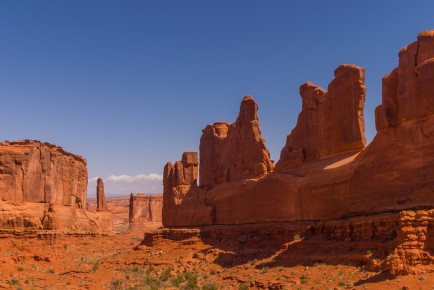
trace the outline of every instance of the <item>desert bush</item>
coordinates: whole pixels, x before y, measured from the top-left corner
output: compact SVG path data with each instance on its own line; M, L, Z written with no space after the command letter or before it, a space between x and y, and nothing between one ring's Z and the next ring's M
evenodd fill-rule
M177 274L177 276L172 278L171 280L171 284L176 287L179 287L185 280L184 281L184 276L180 274Z
M204 284L202 287L202 290L217 290L218 288L218 286L214 283L206 283L208 284Z
M168 268L164 271L163 272L160 276L160 280L163 281L167 281L169 279L171 270L171 267Z
M249 290L249 286L245 283L243 283L239 285L238 290Z

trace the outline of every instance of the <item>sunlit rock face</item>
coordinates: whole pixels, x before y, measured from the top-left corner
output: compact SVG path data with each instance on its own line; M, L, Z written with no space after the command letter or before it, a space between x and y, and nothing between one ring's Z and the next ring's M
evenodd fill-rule
M311 83L305 83L300 88L303 105L296 127L292 130L274 170L259 130L259 123L256 113L257 105L249 96L243 100L239 116L235 125L220 122L209 125L203 130L200 147L200 183L198 188L195 178L180 182L185 162L169 163L165 166L163 225L192 226L211 224L235 224L286 221L306 221L332 219L350 216L434 207L434 30L420 33L417 41L399 51L399 66L383 78L383 100L376 110L377 135L365 149L363 108L365 98L364 69L353 65L342 65L335 70L335 78L330 84L327 92Z
M86 165L86 160L80 156L64 151L62 147L43 142L31 140L23 140L25 141L4 142L0 144L0 195L4 200L13 201L21 201L50 203L62 205L78 205L79 207L86 208L86 201L88 177Z
M52 230L62 230L75 229L95 231L109 231L113 230L112 216L110 212L90 212L86 210L88 176L85 159L81 156L64 151L62 147L43 142L32 140L10 142L6 141L0 144L0 228L26 228Z
M300 93L302 100L302 110L298 118L297 125L288 136L286 144L282 150L280 159L276 166L276 170L283 172L301 166L303 162L315 159L321 159L350 151L361 150L365 147L366 141L364 134L364 105L366 88L364 83L365 75L365 70L354 65L341 65L334 71L335 79L328 85L328 92L308 81L300 87Z

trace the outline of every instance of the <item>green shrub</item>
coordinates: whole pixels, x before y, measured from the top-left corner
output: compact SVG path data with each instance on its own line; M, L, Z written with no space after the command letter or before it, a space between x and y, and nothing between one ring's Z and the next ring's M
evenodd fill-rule
M184 286L185 289L198 289L197 282L197 274L189 273L191 272L185 272L184 275L185 278L187 283Z
M15 279L11 279L9 282L9 284L14 286L19 285L19 280Z
M96 273L99 267L99 263L97 262L96 262L93 267L92 270L95 274Z
M161 281L156 277L152 275L150 275L146 277L146 284L152 287L150 288L152 289L156 289L160 288L161 284Z
M168 268L164 271L163 272L160 276L160 280L163 281L167 281L169 279L171 271L171 267Z
M249 286L245 283L243 283L239 285L238 290L249 290Z
M16 269L21 272L24 271L24 268L20 266Z
M172 278L171 281L172 285L176 287L179 287L185 280L184 281L184 276L180 274L177 274L177 276Z
M256 258L250 262L251 265L255 265L258 261Z
M218 288L218 286L214 283L206 283L208 284L204 284L202 287L202 290L217 290Z
M145 272L148 277L150 275L153 270L154 272L154 268L151 264L146 271L147 272Z

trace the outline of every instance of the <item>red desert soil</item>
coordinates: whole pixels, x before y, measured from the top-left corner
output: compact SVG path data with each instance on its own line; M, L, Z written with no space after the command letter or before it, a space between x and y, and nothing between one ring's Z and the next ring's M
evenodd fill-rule
M240 240L217 236L214 240L200 239L195 229L183 229L172 233L181 235L183 239L178 241L165 239L154 233L151 247L145 245L149 240L141 244L143 237L135 233L126 232L96 236L82 235L78 232L70 232L70 234L33 232L33 234L16 231L14 235L6 230L2 230L0 242L0 288L18 288L77 289L81 288L96 289L157 289L161 288L178 289L218 289L251 289L434 289L434 265L430 265L423 274L392 277L387 270L369 271L363 266L363 262L368 260L373 256L380 243L372 242L342 241L316 236L305 238L298 236L284 244L279 243L272 237L268 239L258 239L253 236ZM366 249L367 245L372 247L372 251Z

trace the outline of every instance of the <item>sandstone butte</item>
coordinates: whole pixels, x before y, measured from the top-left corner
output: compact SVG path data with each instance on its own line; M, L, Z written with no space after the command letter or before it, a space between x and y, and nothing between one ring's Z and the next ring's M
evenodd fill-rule
M132 192L130 196L129 207L129 229L133 231L142 231L146 229L152 228L156 228L162 225L162 219L163 197L161 194L157 195L147 195L140 193L134 195Z
M6 141L0 144L0 228L56 229L105 230L109 231L113 229L110 212L93 213L86 210L86 202L88 177L85 159L80 156L64 151L62 147L43 142L32 140L10 142Z
M186 227L199 226L256 224L258 228L263 223L302 222L311 223L310 229L301 234L308 236L313 232L320 234L324 232L326 224L317 229L317 222L358 216L368 225L371 238L379 235L376 229L387 227L386 232L395 233L396 246L387 262L370 261L367 267L376 268L375 264L386 266L392 275L424 273L420 269L421 265L433 264L434 236L432 230L434 223L433 209L434 201L434 30L419 33L417 41L403 48L399 53L399 66L383 78L382 103L375 110L377 135L367 147L364 132L365 70L354 65L341 65L336 70L327 91L309 82L301 86L302 109L295 127L287 138L279 160L274 168L260 131L257 113L258 106L250 95L243 99L236 123L217 122L204 128L200 143L200 164L196 152L184 152L181 161L165 164L163 178L163 225L167 227ZM335 227L340 237L348 226L350 239L363 237L365 230L345 221ZM391 214L386 222L382 221L379 225L367 216L376 215L381 220L381 214ZM145 234L145 246L151 239L166 236L164 232ZM200 179L197 185L198 167L200 165ZM205 236L206 228L202 229L200 235ZM178 235L169 231L167 235Z
M383 78L382 104L376 108L376 121L377 135L365 149L364 124L363 112L366 88L364 82L365 70L354 65L341 65L335 71L334 78L328 87L328 92L310 83L303 84L300 89L303 106L296 125L288 137L275 168L270 158L260 131L256 104L251 96L243 98L236 123L217 122L204 128L200 143L200 180L197 186L198 163L197 152L185 152L180 162L166 164L163 177L164 191L163 222L164 226L194 226L216 224L234 224L291 221L308 221L432 207L434 202L434 31L419 33L417 41L399 51L399 66Z

